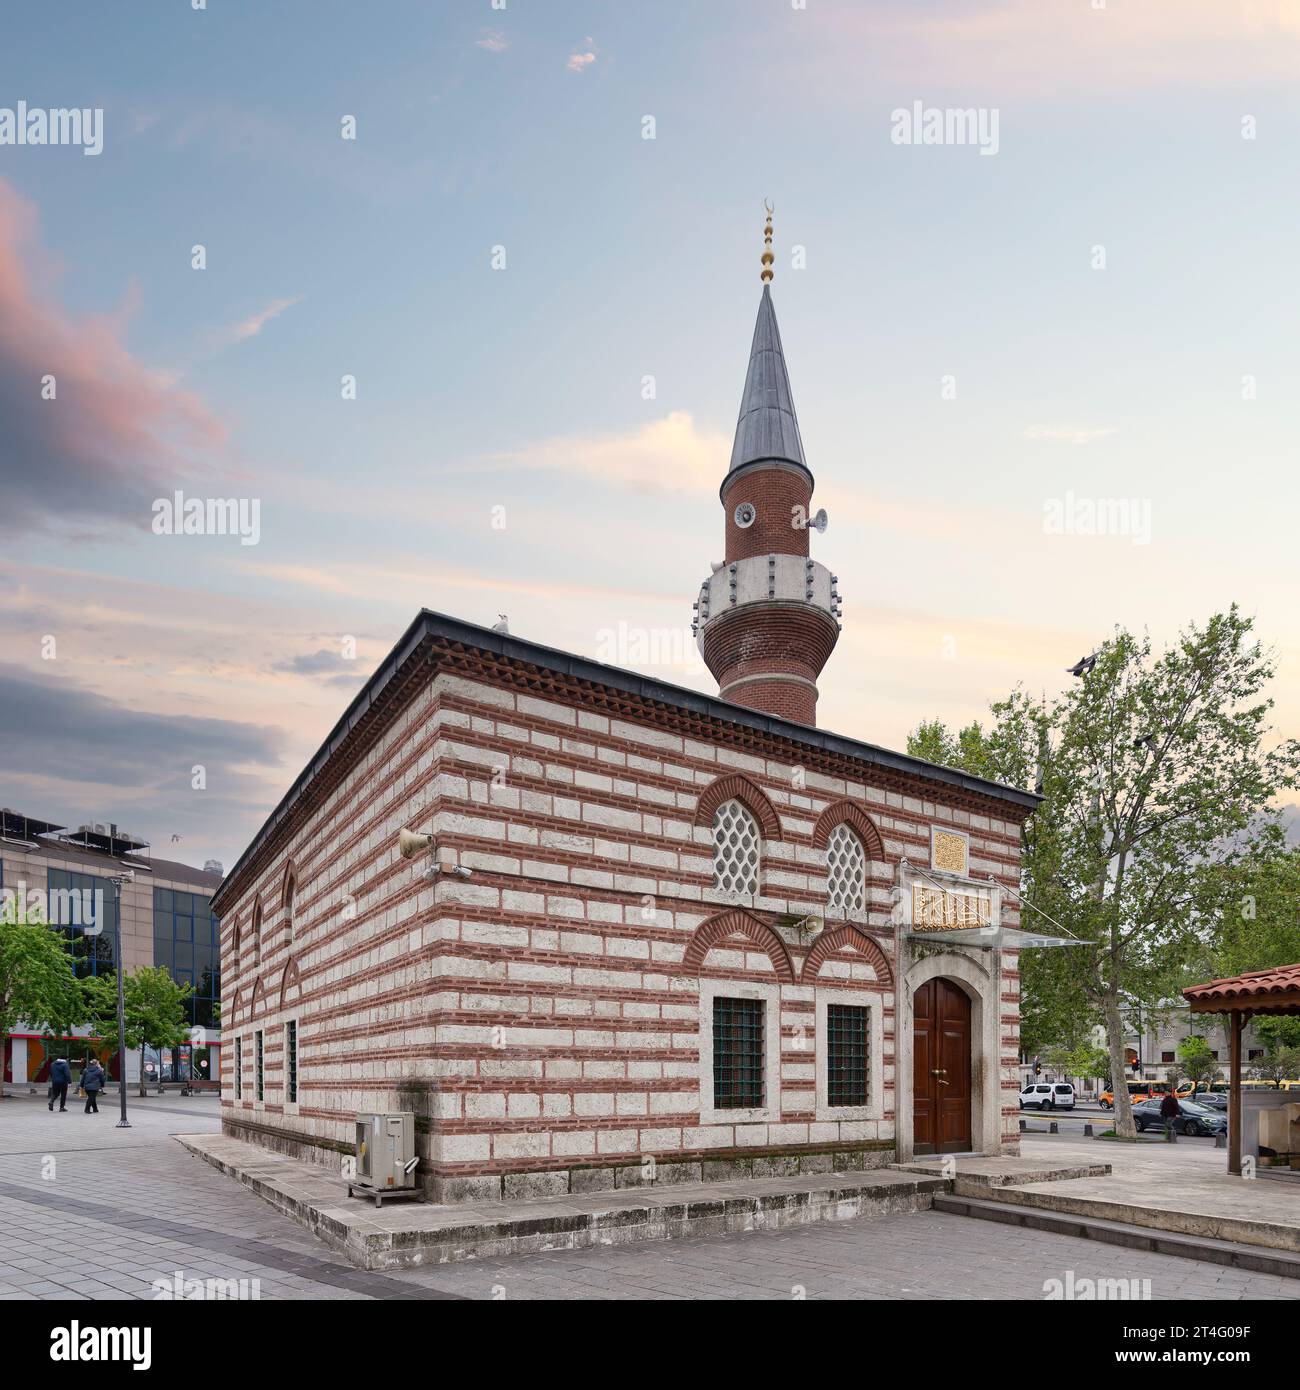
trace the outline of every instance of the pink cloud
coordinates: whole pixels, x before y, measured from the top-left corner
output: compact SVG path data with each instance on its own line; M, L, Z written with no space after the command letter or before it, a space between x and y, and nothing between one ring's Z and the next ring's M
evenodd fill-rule
M267 323L278 317L288 309L302 301L302 295L289 298L275 299L263 309L243 320L231 326L227 333L229 340L237 342L259 335Z
M583 39L583 46L576 49L570 54L566 64L566 69L573 73L580 73L587 67L596 62L597 56L594 50L594 40L589 36Z
M887 76L893 90L913 87L918 95L979 91L1000 102L1031 95L1162 88L1181 85L1227 86L1292 81L1300 74L1300 7L1292 0L1111 0L1100 8L1084 0L1053 4L1037 0L940 0L923 6L912 0L878 0L870 6L831 8L806 49L791 49L789 23L761 33L760 41L790 77L792 63L803 81L824 84L848 70Z
M5 439L0 451L0 500L9 518L34 524L91 519L148 525L150 501L197 477L226 439L226 426L199 397L176 386L172 374L146 366L124 345L123 336L138 295L130 287L118 314L75 317L52 300L52 258L39 246L37 211L9 185L0 179L0 417L5 423Z

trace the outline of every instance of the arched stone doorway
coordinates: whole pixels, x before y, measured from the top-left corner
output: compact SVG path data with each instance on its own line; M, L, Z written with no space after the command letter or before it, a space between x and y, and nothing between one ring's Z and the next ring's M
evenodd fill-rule
M932 981L942 981L944 1000L939 1012L940 1025L957 1034L964 1007L947 992L954 990L965 997L966 1043L966 1108L969 1118L964 1151L954 1147L958 1136L950 1134L945 1152L1000 1153L1001 1095L999 1080L999 1013L996 984L998 977L997 952L991 953L990 970L967 955L945 950L914 960L901 979L897 994L897 1151L900 1162L937 1150L922 1148L914 1113L920 1081L916 1072L947 1066L942 1059L926 1061L917 1054L917 1011L919 995L928 1029L935 1018L934 992L927 996L924 989ZM947 1044L950 1052L960 1046L954 1037Z
M972 1150L971 1068L971 1002L964 991L945 977L934 977L919 986L913 996L913 1145L915 1154L967 1153Z

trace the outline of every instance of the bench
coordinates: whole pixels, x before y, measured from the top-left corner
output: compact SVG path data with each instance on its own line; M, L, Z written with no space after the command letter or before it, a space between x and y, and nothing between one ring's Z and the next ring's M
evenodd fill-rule
M180 1094L214 1094L219 1096L221 1091L221 1085L220 1081L197 1078L192 1078L187 1081L179 1083Z

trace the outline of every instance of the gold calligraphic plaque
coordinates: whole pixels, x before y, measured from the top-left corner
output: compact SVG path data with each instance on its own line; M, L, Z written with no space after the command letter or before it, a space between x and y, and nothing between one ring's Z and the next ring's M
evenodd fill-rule
M981 894L953 892L915 882L912 886L912 926L914 930L958 930L991 926L992 916L992 904L989 897Z

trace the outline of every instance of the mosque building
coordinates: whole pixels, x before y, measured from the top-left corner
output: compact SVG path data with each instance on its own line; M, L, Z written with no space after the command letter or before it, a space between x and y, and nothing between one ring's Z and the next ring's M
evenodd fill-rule
M730 464L720 484L725 550L694 598L697 642L720 690L716 698L426 610L418 614L226 877L212 903L221 923L223 1132L333 1165L352 1153L357 1112L414 1111L422 1185L440 1203L588 1191L628 1184L869 1168L927 1153L1016 1153L1018 1140L1019 949L1020 829L1039 797L817 727L817 687L841 631L838 579L810 550L822 534L774 307L769 216L758 309Z

